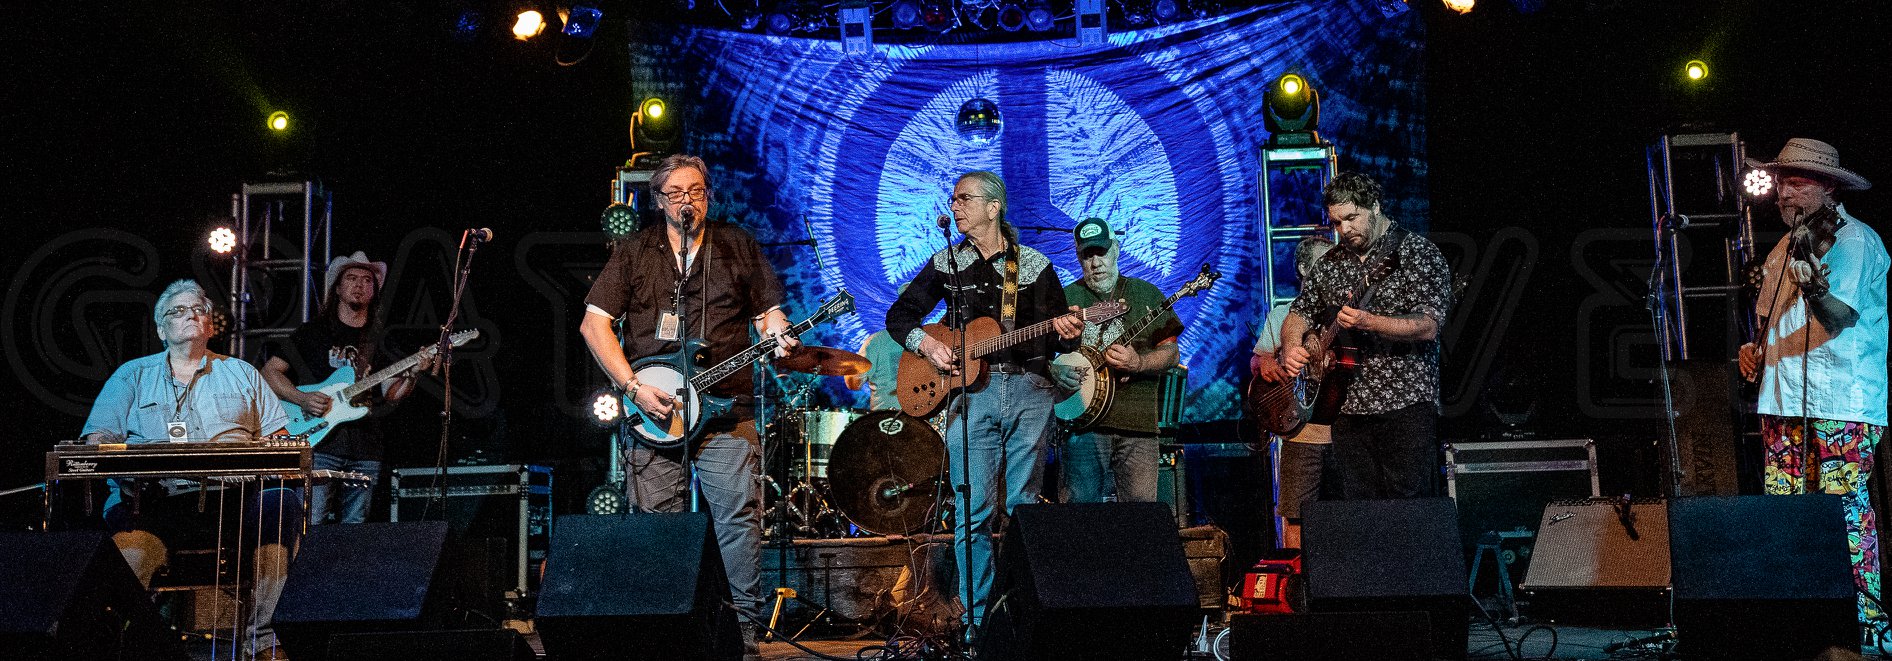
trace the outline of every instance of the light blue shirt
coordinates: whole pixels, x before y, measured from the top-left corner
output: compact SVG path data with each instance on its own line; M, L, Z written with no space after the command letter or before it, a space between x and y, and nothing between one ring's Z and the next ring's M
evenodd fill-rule
M1834 245L1820 260L1829 267L1830 294L1859 313L1857 323L1831 334L1815 320L1809 325L1806 303L1782 269L1787 257L1788 238L1784 237L1767 256L1766 274L1756 308L1760 316L1773 315L1764 345L1766 349L1757 410L1762 414L1786 417L1801 417L1803 400L1809 417L1881 425L1887 425L1887 354L1888 328L1886 295L1889 256L1878 233L1839 207L1839 214L1844 222L1835 235Z
M194 389L188 380L178 380L172 376L166 352L127 361L111 375L95 401L80 436L101 431L125 437L127 443L169 442L168 425L172 420L182 420L187 426L186 441L247 441L285 428L288 419L280 403L256 369L242 360L212 352L203 360Z

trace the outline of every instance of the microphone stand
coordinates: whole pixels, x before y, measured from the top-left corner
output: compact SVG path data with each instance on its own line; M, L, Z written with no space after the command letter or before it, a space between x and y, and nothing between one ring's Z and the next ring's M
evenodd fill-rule
M1665 269L1669 267L1667 257L1673 236L1672 217L1666 215L1659 219L1656 229L1656 260L1651 269L1645 302L1659 345L1658 355L1666 430L1666 449L1669 460L1668 477L1664 484L1665 490L1671 498L1681 497L1685 478L1679 453L1679 443L1670 369L1671 349L1670 327L1668 323L1668 282Z
M695 243L698 221L693 207L687 203L679 214L682 220L682 248L678 255L679 276L673 298L673 306L677 315L679 346L683 352L679 367L682 375L682 383L672 415L681 415L683 422L683 460L687 467L690 512L699 512L701 508L699 479L694 449L690 441L696 426L694 406L695 395L690 384L695 372L697 355L689 351L690 336L688 330L687 304L683 299L695 260L689 256ZM705 316L708 296L708 264L702 264L705 282L701 292L703 308L699 317Z
M482 233L469 230L463 232L460 249L464 251L464 259L460 259L460 250L456 250L456 271L448 318L442 323L436 343L436 358L441 361L443 385L443 399L440 417L442 422L437 452L434 494L423 509L421 520L426 520L434 505L438 503L445 514L446 482L445 469L449 451L450 428L452 420L452 355L453 347L449 335L460 311L464 289L470 277L473 256L484 241Z
M967 323L961 292L960 273L961 269L956 248L951 239L951 220L942 214L939 225L946 246L948 265L948 311L949 325L959 330L957 353L958 363L958 395L953 398L947 417L958 416L961 448L961 474L958 482L954 487L959 496L960 510L955 517L955 525L960 529L962 545L957 551L965 554L965 571L960 573L962 602L967 610L966 619L969 634L973 631L972 622L979 615L972 612L973 588L971 549L974 531L970 519L972 513L970 473L971 469L968 387L970 376L966 368L968 362L965 329Z

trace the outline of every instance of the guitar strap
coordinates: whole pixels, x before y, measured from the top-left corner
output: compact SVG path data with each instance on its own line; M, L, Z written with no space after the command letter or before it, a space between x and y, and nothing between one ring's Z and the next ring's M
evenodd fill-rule
M1005 260L1000 323L1004 331L1008 332L1015 329L1017 306L1019 271L1019 253L1015 245L1008 249Z

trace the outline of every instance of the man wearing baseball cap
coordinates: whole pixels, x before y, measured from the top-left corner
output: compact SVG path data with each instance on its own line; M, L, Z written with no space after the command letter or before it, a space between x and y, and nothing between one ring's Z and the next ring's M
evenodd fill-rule
M1118 381L1111 406L1093 427L1071 435L1060 455L1065 502L1102 502L1112 495L1119 502L1152 502L1157 499L1159 446L1155 428L1160 375L1178 363L1177 340L1184 329L1175 313L1163 309L1166 296L1150 282L1119 274L1120 247L1106 221L1089 217L1074 228L1076 250L1082 269L1082 278L1064 288L1068 304L1083 308L1108 299L1127 303L1128 313L1103 325L1085 324L1081 338L1081 345L1100 352L1104 364ZM1161 316L1135 337L1123 337L1151 313L1161 310Z
M1865 190L1871 184L1859 174L1840 166L1836 148L1817 139L1790 139L1773 162L1748 161L1748 166L1769 171L1776 181L1776 206L1790 231L1767 255L1755 310L1759 320L1759 337L1740 348L1739 363L1744 377L1761 385L1757 405L1765 451L1763 484L1766 494L1831 493L1843 497L1861 621L1875 634L1885 631L1885 615L1879 605L1880 582L1876 522L1867 487L1877 448L1887 425L1887 254L1880 236L1834 201L1836 190Z

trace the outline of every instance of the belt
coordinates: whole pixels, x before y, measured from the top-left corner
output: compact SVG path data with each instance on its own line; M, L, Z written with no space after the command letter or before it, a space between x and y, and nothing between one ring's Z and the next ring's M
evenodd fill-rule
M1023 366L1013 363L990 363L987 370L994 373L1011 374L1024 374L1028 372Z

